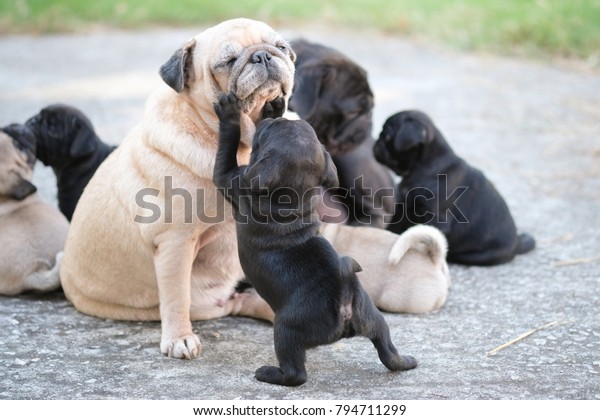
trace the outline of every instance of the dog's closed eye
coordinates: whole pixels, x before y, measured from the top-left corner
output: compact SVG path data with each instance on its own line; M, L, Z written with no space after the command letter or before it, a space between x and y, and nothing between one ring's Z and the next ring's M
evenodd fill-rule
M232 67L235 63L237 61L237 57L236 56L232 56L234 57L228 58L225 62L225 66L230 67Z

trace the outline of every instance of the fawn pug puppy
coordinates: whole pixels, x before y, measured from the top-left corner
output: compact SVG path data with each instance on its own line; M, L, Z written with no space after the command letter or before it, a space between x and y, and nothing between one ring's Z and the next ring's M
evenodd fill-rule
M24 127L17 124L0 129L0 294L14 295L27 291L49 291L60 287L58 261L67 235L68 223L64 216L55 208L41 200L37 193L37 189L31 182L35 160L35 146L31 133Z
M323 236L332 243L337 252L361 259L362 272L357 274L362 285L379 309L390 312L423 314L438 310L445 304L451 283L450 273L446 262L447 242L442 232L434 227L425 225L416 225L399 235L383 229L368 227L355 227L339 224L324 224L322 231Z
M236 155L240 140L241 103L234 94L223 95L214 107L220 121L219 142L214 171L214 182L233 207L237 221L238 250L242 267L248 280L269 304L275 313L274 324L274 342L276 355L280 366L263 366L256 371L256 377L259 381L288 386L302 385L306 380L305 349L358 335L368 337L377 349L380 359L387 368L394 371L416 368L416 359L399 355L391 340L388 325L361 285L355 273L361 270L357 262L349 257L339 257L329 242L319 234L320 223L311 199L320 187L330 188L337 185L337 171L329 155L320 143L310 125L303 121L292 121L281 118L263 120L258 126L253 139L253 149L248 165L238 166ZM274 109L265 116L280 116L285 106L274 102Z

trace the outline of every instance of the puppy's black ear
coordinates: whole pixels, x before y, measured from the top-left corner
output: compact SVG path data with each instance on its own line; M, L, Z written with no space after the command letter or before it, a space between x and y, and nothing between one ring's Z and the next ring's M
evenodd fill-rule
M428 134L427 128L417 121L413 119L407 119L402 124L394 136L394 149L399 152L411 149L419 145L428 143L432 140Z
M324 79L326 75L326 69L319 66L313 66L297 71L297 75L292 96L289 101L288 109L297 113L304 120L310 120L316 111Z
M194 78L194 71L192 63L192 53L197 41L192 39L174 53L168 61L160 67L159 73L164 82L177 92L181 92L190 85Z
M258 161L249 166L245 170L245 178L250 181L251 188L250 188L253 193L259 194L273 191L281 184L283 168L277 162L273 164L267 159L259 159Z
M37 191L37 188L29 181L21 178L20 182L8 191L8 196L16 200L20 201L24 199Z
M79 158L83 157L88 156L95 152L98 146L98 139L94 131L89 129L87 126L80 126L72 142L70 147L69 152L71 158Z
M324 167L323 175L321 179L321 185L326 189L339 187L339 180L338 176L337 169L330 155L323 145L323 154L325 162Z

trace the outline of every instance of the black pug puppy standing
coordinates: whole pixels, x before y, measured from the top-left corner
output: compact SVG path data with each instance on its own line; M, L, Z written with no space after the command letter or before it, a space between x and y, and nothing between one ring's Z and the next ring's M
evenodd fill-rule
M89 119L78 109L64 105L52 105L43 109L36 115L30 118L25 125L35 134L37 146L36 156L44 165L52 167L57 178L58 202L60 210L70 221L78 201L85 187L99 166L116 147L105 144L97 135Z
M375 227L385 227L384 218L392 214L394 206L394 182L387 168L378 163L373 156L372 118L373 94L369 85L366 71L353 61L335 49L303 40L295 40L290 43L297 55L294 88L288 107L313 127L319 139L325 146L337 167L340 185L338 189L329 192L324 198L328 213L334 217L329 219L326 211L323 221L342 222L352 225L367 225Z
M290 386L302 385L306 380L305 349L357 335L367 336L373 342L384 365L394 371L412 369L417 363L413 357L399 355L391 340L388 325L360 284L355 272L360 271L358 264L349 257L339 257L328 241L319 234L320 221L310 200L319 186L330 187L337 185L337 173L329 155L317 139L313 129L306 122L267 118L260 123L253 138L253 149L248 166L238 166L236 156L240 139L240 125L241 105L233 93L222 97L214 107L220 121L219 142L214 171L214 180L217 187L232 204L237 222L238 252L246 278L274 310L274 340L276 354L280 367L264 366L255 371L258 381ZM285 103L275 101L273 109L269 103L266 107L265 117L281 115Z
M531 236L525 233L518 235L516 227L506 203L493 185L482 172L472 167L455 154L442 135L427 115L418 111L405 111L396 114L387 119L374 149L375 157L402 177L397 193L397 201L400 205L387 229L400 234L414 224L427 224L437 227L446 235L449 247L447 261L468 265L493 265L508 262L517 254L524 253L534 248L535 242Z

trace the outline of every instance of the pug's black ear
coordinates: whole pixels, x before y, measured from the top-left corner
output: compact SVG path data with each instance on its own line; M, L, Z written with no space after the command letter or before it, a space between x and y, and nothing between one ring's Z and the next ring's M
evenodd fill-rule
M283 168L276 163L273 165L268 163L268 161L264 159L260 159L260 160L247 167L245 170L245 178L250 181L250 188L253 193L258 194L262 194L271 193L280 185L282 176Z
M164 82L177 92L181 92L190 85L194 78L194 71L192 63L192 53L197 41L192 39L174 53L168 61L160 67L159 73Z
M72 141L70 146L69 153L71 158L79 158L83 157L88 156L95 152L98 146L98 139L94 131L88 127L84 125L80 125L76 133L75 137Z
M29 181L25 179L21 179L19 183L9 190L8 195L12 198L16 200L20 201L24 199L37 191L37 188Z
M330 155L323 145L324 164L324 168L323 175L321 179L321 185L326 189L339 187L339 180L338 176L337 169Z
M397 151L405 151L413 148L421 144L431 143L432 139L428 132L427 128L419 122L413 119L406 119L396 133L394 137L394 149Z
M288 105L288 109L298 114L303 119L309 121L316 112L317 107L322 88L324 78L326 77L326 71L323 67L317 66L313 66L303 69L297 69L293 92Z

